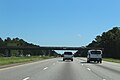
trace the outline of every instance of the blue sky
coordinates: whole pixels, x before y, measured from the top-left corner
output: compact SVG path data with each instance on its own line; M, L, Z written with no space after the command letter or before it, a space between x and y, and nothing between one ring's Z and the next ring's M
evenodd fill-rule
M4 39L7 37L9 37L13 38L18 37L23 39L28 42L43 46L85 46L89 44L97 35L101 35L103 32L107 31L112 28L120 25L120 0L0 0L0 37Z

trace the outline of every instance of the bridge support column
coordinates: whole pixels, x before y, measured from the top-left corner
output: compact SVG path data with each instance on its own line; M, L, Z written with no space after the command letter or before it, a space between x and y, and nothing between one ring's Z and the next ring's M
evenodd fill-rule
M51 56L51 50L48 50L48 56Z

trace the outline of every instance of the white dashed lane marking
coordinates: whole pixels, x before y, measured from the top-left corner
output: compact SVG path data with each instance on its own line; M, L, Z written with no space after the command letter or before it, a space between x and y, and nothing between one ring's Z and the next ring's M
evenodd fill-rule
M90 71L92 69L88 68L86 68Z
M27 77L22 80L29 80L30 78L31 77Z
M52 64L55 65L55 63Z
M48 67L46 67L42 70L44 70L48 69Z

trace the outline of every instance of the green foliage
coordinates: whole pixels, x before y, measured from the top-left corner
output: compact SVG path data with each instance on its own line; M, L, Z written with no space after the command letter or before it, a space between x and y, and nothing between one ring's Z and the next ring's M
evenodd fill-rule
M10 64L19 63L28 62L41 60L45 59L54 58L52 57L46 56L42 57L38 56L34 56L30 57L0 57L0 65L5 65Z
M87 55L87 50L83 49L84 50L78 50L74 55L74 57L86 57Z
M104 62L105 61L113 62L120 63L120 59L116 59L110 58L103 58Z
M92 44L91 42L87 47L100 47L104 48L104 52L103 56L106 57L115 58L119 58L120 60L120 28L118 27L114 27L114 28L110 30L107 32L102 32L104 33L100 36L97 36L93 42L92 40Z
M47 56L54 56L58 55L55 51L49 50L13 50L9 51L11 52L11 54L6 53L9 52L5 50L0 50L0 56L4 56L8 57L13 56L25 56L29 54L32 56L38 56L42 55ZM8 39L2 40L2 38L0 38L0 47L11 46L24 47L41 47L39 45L35 45L31 43L29 43L23 40L24 39L14 38L12 39L9 37L6 38Z

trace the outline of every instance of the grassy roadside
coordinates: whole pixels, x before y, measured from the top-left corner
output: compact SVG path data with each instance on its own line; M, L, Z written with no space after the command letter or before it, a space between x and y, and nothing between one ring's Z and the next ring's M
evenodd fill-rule
M41 60L53 58L54 57L43 56L45 57L33 56L31 57L0 57L0 66L5 65L17 63L21 63L28 62Z
M120 63L120 59L116 59L110 58L103 58L104 62L105 61L111 62Z

